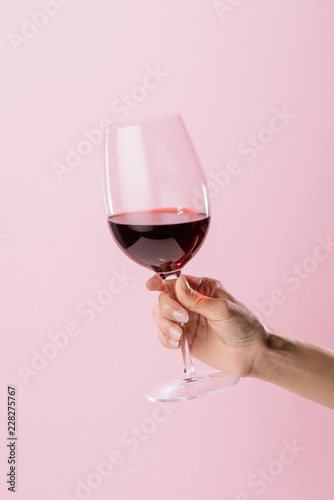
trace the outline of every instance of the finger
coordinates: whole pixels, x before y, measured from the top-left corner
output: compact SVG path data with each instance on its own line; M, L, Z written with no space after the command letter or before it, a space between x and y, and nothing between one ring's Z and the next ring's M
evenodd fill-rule
M229 315L228 301L224 298L212 298L201 293L191 287L184 275L181 275L178 279L176 285L176 291L178 300L187 310L195 312L210 320L226 319Z
M173 321L167 319L161 314L160 307L156 306L153 311L153 315L156 323L159 329L166 337L175 341L180 341L182 336L183 332L182 328ZM170 342L172 346L175 343Z
M221 281L214 279L206 277L198 277L186 275L185 276L191 288L199 292L203 295L214 298L223 298L228 300L232 302L238 302L225 288Z
M171 296L175 295L175 290L176 278L174 279L163 280L159 275L155 274L147 281L146 286L148 290L153 291L164 291L168 292ZM208 278L203 278L187 275L186 274L187 279L190 284L194 289L198 289L201 285L204 280L217 281L215 280L211 280ZM218 280L217 283L221 283Z
M214 280L215 282L215 292L214 296L218 298L223 298L229 301L234 303L238 303L237 299L230 294L224 287L222 283L218 280Z
M146 284L147 289L151 291L163 291L164 289L164 283L162 279L156 274L148 280Z
M189 319L189 315L187 309L178 302L172 299L168 293L162 292L159 296L158 301L159 299L159 305L161 313L164 317L170 320L186 323Z
M200 294L210 297L222 298L236 304L242 304L227 291L219 280L205 277L199 277L188 275L184 275L192 289L196 291L200 290ZM167 291L172 298L176 299L176 280L163 280L156 274L148 280L146 284L147 289L151 291L161 291L159 292Z
M179 341L175 341L171 339L165 335L160 331L158 333L158 337L163 346L170 349L176 349L180 347ZM173 343L174 341L174 345Z

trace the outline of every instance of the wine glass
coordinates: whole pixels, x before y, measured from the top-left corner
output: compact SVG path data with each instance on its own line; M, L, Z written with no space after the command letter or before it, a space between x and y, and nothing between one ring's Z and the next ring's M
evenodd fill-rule
M166 291L172 290L166 280L178 278L183 267L197 252L203 243L210 224L210 207L206 180L197 154L180 113L145 119L141 119L106 127L103 136L104 197L108 223L111 233L121 250L135 262L155 272L164 280ZM238 375L232 372L214 371L198 373L194 369L185 333L180 341L184 365L183 376L169 383L158 385L147 391L146 396L150 401L180 401L202 397L229 388L238 382Z

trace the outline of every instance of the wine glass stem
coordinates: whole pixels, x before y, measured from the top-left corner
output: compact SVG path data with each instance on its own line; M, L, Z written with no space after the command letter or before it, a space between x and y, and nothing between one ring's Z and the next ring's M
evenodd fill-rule
M195 377L196 376L196 372L193 364L190 352L188 341L186 337L185 328L183 323L179 324L184 332L180 342L184 366L184 380ZM177 298L175 292L169 285L169 279L177 277L182 273L178 271L173 275L160 275L163 280L164 284L165 290L173 299L177 301Z
M192 377L196 375L195 368L194 368L191 356L188 342L186 336L186 334L184 333L182 337L180 342L183 359L184 365L184 378L187 379ZM185 324L181 323L181 326L184 332L185 332L184 325Z

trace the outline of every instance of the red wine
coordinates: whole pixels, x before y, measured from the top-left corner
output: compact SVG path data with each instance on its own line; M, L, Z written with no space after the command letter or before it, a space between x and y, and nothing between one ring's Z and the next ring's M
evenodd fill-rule
M204 214L188 208L167 208L151 211L126 213L110 216L108 220L110 230L115 240L126 255L139 264L150 269L163 276L181 269L195 254L202 244L209 226L210 218Z

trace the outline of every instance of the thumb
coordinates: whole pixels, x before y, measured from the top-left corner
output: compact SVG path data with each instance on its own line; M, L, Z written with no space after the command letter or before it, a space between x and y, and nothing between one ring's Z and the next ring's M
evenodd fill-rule
M195 312L210 320L215 320L222 319L228 315L228 301L223 298L211 298L201 294L190 286L185 276L182 273L176 281L175 289L177 298L181 305L190 311Z

